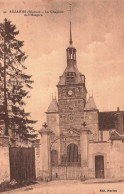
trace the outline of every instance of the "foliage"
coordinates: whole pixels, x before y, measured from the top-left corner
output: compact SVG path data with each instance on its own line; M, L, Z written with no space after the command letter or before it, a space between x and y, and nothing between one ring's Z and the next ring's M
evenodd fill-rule
M8 135L8 129L11 129L12 134L19 134L20 138L27 139L33 137L33 138L37 135L35 135L30 132L34 132L34 128L31 125L37 122L30 119L29 120L30 114L25 112L26 98L30 98L29 94L29 90L32 89L32 84L33 82L31 78L32 76L26 74L27 67L24 64L25 60L27 59L27 55L22 50L23 44L24 46L24 41L19 41L21 40L16 39L16 37L19 33L19 31L17 31L16 26L6 19L5 19L3 23L0 24L0 78L1 76L0 83L0 91L1 101L0 106L1 112L0 119L4 121L5 125L5 135Z

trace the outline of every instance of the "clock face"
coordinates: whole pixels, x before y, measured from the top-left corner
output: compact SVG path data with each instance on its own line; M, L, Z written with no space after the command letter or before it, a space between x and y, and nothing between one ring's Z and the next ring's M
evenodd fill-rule
M71 90L69 90L68 93L69 96L72 96L73 95L73 91Z

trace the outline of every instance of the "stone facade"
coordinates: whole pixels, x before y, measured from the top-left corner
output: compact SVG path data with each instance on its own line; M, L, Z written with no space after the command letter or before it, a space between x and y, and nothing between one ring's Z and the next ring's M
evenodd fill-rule
M64 134L65 133L69 130L72 125L74 127L72 128L77 128L79 129L84 120L84 110L86 94L85 93L84 86L80 86L78 85L74 86L70 86L68 85L64 87L58 86L58 95L59 113L59 120L60 132ZM71 97L69 97L68 92L70 92L73 91L73 96Z
M85 121L87 125L87 128L90 129L89 140L94 141L98 141L99 139L99 133L98 118L98 110L88 110L90 111L86 110L88 111L85 110L84 115Z
M81 74L77 68L76 53L76 48L72 45L71 28L70 24L70 37L69 46L66 50L67 54L67 64L66 68L59 81L57 85L58 91L58 102L56 98L53 98L51 103L46 112L48 126L45 130L45 134L42 130L41 140L42 172L46 172L45 176L49 176L54 179L80 179L81 177L86 178L124 178L124 164L123 160L124 156L124 111L116 110L118 111L104 112L99 112L99 111L95 103L93 95L87 100L87 90L85 84L85 75ZM53 133L47 133L50 129ZM80 172L80 176L77 175L77 172Z
M124 164L123 160L124 156L124 145L120 139L120 141L116 141L116 140L112 142L104 142L89 143L89 158L88 169L89 177L91 178L95 178L95 156L100 155L104 157L104 178L124 178Z
M58 113L47 113L47 122L51 129L57 136L60 135L59 128L59 117Z

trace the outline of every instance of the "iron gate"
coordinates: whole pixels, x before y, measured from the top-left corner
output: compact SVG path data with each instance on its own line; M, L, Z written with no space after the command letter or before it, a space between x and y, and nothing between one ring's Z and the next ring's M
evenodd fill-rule
M58 180L56 179L61 180L80 180L82 173L81 167L77 166L55 166L56 167L52 167L52 180Z

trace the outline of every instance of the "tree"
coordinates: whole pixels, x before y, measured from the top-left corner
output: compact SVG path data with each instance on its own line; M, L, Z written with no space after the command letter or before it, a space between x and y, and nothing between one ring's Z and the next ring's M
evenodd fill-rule
M16 26L6 19L5 18L4 23L0 23L0 74L1 78L0 82L0 91L1 99L2 103L0 103L1 115L1 120L3 120L5 125L5 135L10 135L8 130L11 130L13 136L15 136L15 134L19 134L19 135L22 139L26 139L31 138L36 136L37 135L30 132L34 132L34 129L32 125L33 124L37 122L30 119L29 120L30 114L31 113L26 113L25 110L25 99L30 97L29 94L29 90L30 88L31 90L33 81L31 79L32 75L27 75L26 72L27 69L24 63L27 57L25 53L25 52L22 51L23 44L24 46L24 41L19 41L21 40L16 39L16 37L19 33L20 32L16 30Z

